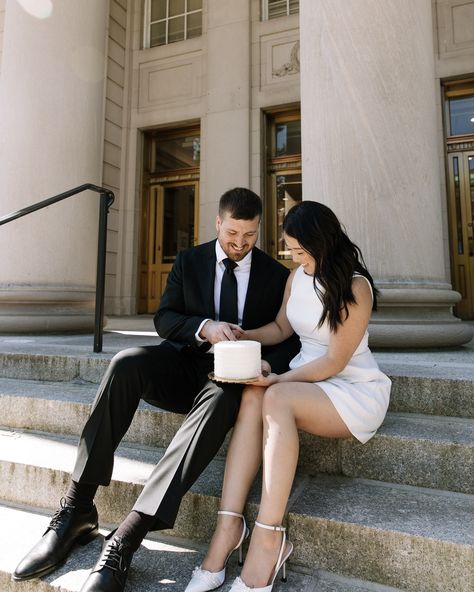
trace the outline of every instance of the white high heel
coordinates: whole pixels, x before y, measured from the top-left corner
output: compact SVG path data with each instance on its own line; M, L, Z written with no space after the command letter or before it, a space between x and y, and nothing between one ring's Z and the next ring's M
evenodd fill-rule
M245 519L243 515L235 512L227 511L218 511L218 514L238 517L242 519L243 523L242 533L238 543L230 552L225 560L223 569L218 572L212 572L202 569L202 567L196 567L193 572L192 577L186 588L185 592L207 592L215 589L219 587L224 583L227 563L232 553L237 549L239 553L239 566L243 565L243 555L242 546L243 542L249 535L249 530L247 527Z
M282 581L287 582L286 571L286 562L293 550L293 544L286 539L286 528L282 526L270 526L256 521L255 525L265 529L283 533L282 540L278 557L277 562L274 569L273 576L270 582L267 586L258 588L249 588L240 577L236 578L229 592L271 592L277 575L282 567ZM285 550L287 542L288 542L288 549Z

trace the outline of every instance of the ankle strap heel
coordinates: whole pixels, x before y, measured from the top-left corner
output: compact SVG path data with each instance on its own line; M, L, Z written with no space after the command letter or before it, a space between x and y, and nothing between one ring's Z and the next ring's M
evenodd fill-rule
M230 592L242 592L246 591L259 592L271 592L277 575L282 568L282 576L281 580L285 582L287 581L286 562L293 550L293 544L286 539L286 527L279 525L270 525L255 521L255 526L268 530L282 533L282 538L278 558L274 568L273 574L267 586L260 588L251 589L247 587L243 581L238 577L234 584Z
M219 510L217 515L225 515L237 517L241 519L243 523L242 533L238 543L231 553L236 550L238 550L238 562L239 566L243 566L243 550L242 545L244 541L249 535L249 530L246 524L245 518L242 514L231 511Z
M248 537L249 533L243 514L231 511L219 510L217 514L232 516L242 519L242 531L238 543L230 552L225 560L223 569L217 572L212 572L205 570L201 567L196 567L193 572L192 577L186 588L185 592L206 592L214 590L222 585L225 581L226 567L229 558L233 551L238 550L239 556L239 565L243 565L242 542Z

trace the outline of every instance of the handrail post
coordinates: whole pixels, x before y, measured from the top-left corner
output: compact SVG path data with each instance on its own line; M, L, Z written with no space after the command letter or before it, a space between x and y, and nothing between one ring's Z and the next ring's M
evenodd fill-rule
M104 310L105 288L106 251L107 229L107 217L109 209L114 201L115 197L112 191L90 183L87 183L52 197L51 197L5 216L0 217L0 226L6 224L24 216L44 208L82 192L89 190L100 194L99 232L97 262L96 289L95 312L94 339L94 353L100 353L102 349L103 322Z
M99 230L97 260L96 293L95 314L94 337L94 353L102 353L103 329L104 306L105 294L105 280L106 258L107 226L107 218L109 207L113 201L113 195L108 192L100 192Z

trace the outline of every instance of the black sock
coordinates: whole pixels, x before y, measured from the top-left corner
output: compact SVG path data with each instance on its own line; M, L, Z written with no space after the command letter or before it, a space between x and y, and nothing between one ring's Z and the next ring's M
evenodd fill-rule
M98 488L98 484L79 483L71 480L69 488L66 494L66 498L67 504L75 507L80 512L87 513L92 509L94 497Z
M131 545L133 549L138 549L138 548L155 521L155 517L151 516L135 511L131 511L129 515L125 519L118 527L114 535L126 538Z

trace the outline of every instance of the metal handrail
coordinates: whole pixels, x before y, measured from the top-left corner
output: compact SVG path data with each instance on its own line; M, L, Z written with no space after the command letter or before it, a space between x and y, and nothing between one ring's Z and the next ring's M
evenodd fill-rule
M88 183L49 198L7 215L0 218L0 226L36 211L75 195L84 191L89 190L100 194L100 204L99 221L98 242L96 288L95 312L94 335L94 352L99 354L102 350L105 284L106 245L107 233L107 218L110 207L114 201L115 197L113 191Z

